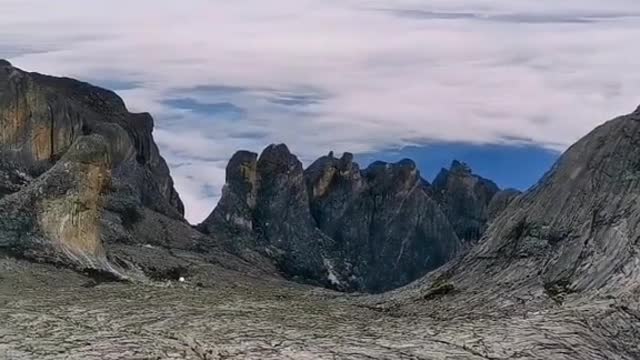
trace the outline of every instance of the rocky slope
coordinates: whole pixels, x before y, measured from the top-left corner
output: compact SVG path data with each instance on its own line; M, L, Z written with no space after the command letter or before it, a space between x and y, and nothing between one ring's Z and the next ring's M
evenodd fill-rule
M542 286L549 295L594 291L618 293L622 291L635 291L639 285L640 268L637 253L640 212L637 207L640 196L640 111L606 122L570 148L536 186L514 200L491 224L480 243L447 272L449 277L474 287L481 287L497 278L485 275L484 280L473 278L491 268L502 284L520 288L534 284Z
M377 299L379 310L424 315L472 323L471 319L496 319L504 328L501 332L488 323L488 329L477 332L483 339L483 345L478 347L487 358L636 359L640 357L640 347L637 339L640 329L640 265L639 246L640 212L637 205L640 198L640 114L639 110L612 120L599 127L572 146L534 188L515 199L492 223L480 242L465 256L428 275L416 283ZM500 332L504 337L500 341L519 344L516 349L498 345L496 337ZM530 328L523 333L522 326Z

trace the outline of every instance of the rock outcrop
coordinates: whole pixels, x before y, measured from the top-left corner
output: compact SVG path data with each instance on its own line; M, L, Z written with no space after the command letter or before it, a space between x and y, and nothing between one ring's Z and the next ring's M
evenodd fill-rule
M0 250L31 259L104 272L120 277L162 276L189 267L194 258L203 265L211 261L235 267L249 266L273 275L273 263L287 278L341 290L379 292L406 284L448 261L458 253L461 243L446 215L432 196L434 190L420 175L412 161L404 160L396 164L374 163L362 171L348 152L338 159L331 154L320 159L305 170L299 160L283 145L270 145L260 155L239 151L231 160L227 169L227 181L221 201L208 219L195 230L183 218L183 205L173 185L166 162L160 155L152 137L153 121L150 114L131 114L115 93L74 80L24 72L5 61L0 63L0 193Z
M361 171L350 153L345 153L339 160L331 154L319 159L303 171L302 165L284 145L270 145L259 155L242 151L234 155L227 168L227 182L220 202L209 218L198 227L204 232L211 234L226 234L242 246L250 246L275 260L282 272L293 278L342 290L378 292L404 285L443 264L457 253L460 243L448 221L436 202L429 195L429 184L423 180L412 161L404 160L396 164L376 163Z
M160 155L152 137L153 121L149 114L134 114L129 112L122 101L115 93L67 78L58 78L22 71L3 60L0 64L0 201L0 251L34 260L52 262L82 270L100 271L121 278L134 278L171 273L178 269L186 269L199 262L203 264L210 260L236 267L244 261L228 255L223 249L200 245L213 242L191 227L183 218L183 205L173 185L166 162ZM175 256L179 251L192 252L187 256ZM254 257L255 263L261 264L260 259Z
M422 179L413 161L403 160L395 164L376 162L361 172L347 152L340 160L329 155L318 160L306 170L307 181L311 194L310 206L318 227L335 241L335 249L351 280L351 287L372 292L380 292L406 284L451 259L459 251L460 243L448 221L436 202L429 195L429 184Z
M325 286L337 285L339 281L326 265L331 261L327 252L331 247L331 240L315 227L314 221L311 215L302 164L288 149L285 145L271 145L264 150L258 159L258 154L243 151L236 153L227 166L227 182L223 190L222 198L214 211L198 228L205 233L225 237L235 244L238 252L247 247L258 250L272 259L284 274L293 279Z
M117 178L127 177L127 186L136 191L136 195L144 204L178 219L185 210L174 188L166 162L159 154L157 147L152 138L153 120L149 114L133 114L128 112L123 102L115 93L74 80L24 72L5 63L0 68L0 118L2 129L0 136L0 152L4 161L19 165L29 175L38 176L51 168L80 136L94 133L101 134L109 144L113 162L117 171L113 174ZM123 170L133 170L134 174L128 174Z
M464 243L475 242L481 237L485 230L491 216L489 208L492 199L500 190L494 182L474 174L469 166L454 160L449 170L442 169L433 182L433 197L441 206L454 228L458 236ZM493 210L497 210L500 206L496 204Z

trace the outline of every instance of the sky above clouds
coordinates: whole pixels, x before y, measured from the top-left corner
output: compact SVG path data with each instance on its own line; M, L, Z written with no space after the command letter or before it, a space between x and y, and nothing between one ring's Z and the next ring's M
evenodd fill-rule
M155 138L170 165L178 190L187 206L187 219L196 223L212 210L220 194L227 159L238 149L258 151L270 143L285 142L306 164L331 150L355 152L364 163L375 157L391 160L406 156L415 157L427 177L455 157L467 157L472 166L477 163L483 176L498 177L501 186L530 186L563 149L601 122L634 109L640 101L637 40L640 36L640 2L633 0L393 0L183 0L91 0L0 0L0 56L27 70L74 77L117 90L132 111L150 111L156 120Z

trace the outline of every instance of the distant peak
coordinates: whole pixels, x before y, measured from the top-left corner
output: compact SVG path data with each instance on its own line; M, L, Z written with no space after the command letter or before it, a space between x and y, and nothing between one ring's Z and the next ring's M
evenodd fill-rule
M12 65L9 61L4 59L0 59L0 67L12 67Z
M353 162L354 155L352 153L348 152L344 152L341 158L342 162L345 163L349 163Z
M396 163L397 166L411 168L411 169L415 169L416 167L416 165L414 161L410 159L406 158L405 158Z
M289 150L286 144L282 143L278 144L271 144L270 147L274 148L276 151L289 152Z
M240 150L235 153L232 157L229 163L238 163L251 162L255 162L257 158L257 154L256 153L244 150Z
M259 167L263 168L263 169L276 166L279 170L267 170L267 172L273 171L280 172L284 171L287 169L294 167L302 169L302 164L295 155L293 155L285 144L271 144L263 150L258 160Z
M453 160L450 169L451 172L458 172L471 173L472 171L470 167L465 163L457 160Z
M271 144L264 149L262 153L263 156L267 154L276 155L291 155L291 153L286 144L282 143L280 144Z
M383 169L387 170L398 169L408 169L413 170L417 168L416 164L413 160L405 158L395 163L390 163L383 161L375 161L368 166L366 170L374 170Z
M634 114L639 114L640 116L640 104L633 113Z
M365 170L366 171L368 172L377 171L381 169L386 169L389 167L389 163L388 163L384 161L378 160L369 164Z

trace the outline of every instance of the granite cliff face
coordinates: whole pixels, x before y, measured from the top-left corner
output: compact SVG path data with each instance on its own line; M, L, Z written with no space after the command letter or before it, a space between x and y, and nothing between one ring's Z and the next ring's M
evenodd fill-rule
M342 290L353 291L381 292L409 283L450 260L462 249L462 243L456 231L472 240L480 236L489 218L489 203L499 190L495 184L472 174L467 167L455 161L451 173L441 174L433 187L423 179L412 160L403 160L395 164L376 162L362 171L349 152L337 159L332 153L317 160L304 170L299 160L283 145L271 145L260 155L244 151L235 154L227 166L227 181L221 201L211 215L198 228L207 234L224 234L240 247L250 247L274 259L283 273L293 278ZM494 205L495 213L502 205Z
M541 284L551 293L569 293L595 290L608 291L636 288L640 283L640 270L637 252L638 227L640 216L637 206L640 196L640 112L620 117L601 125L570 148L536 186L514 200L491 224L480 243L462 260L461 273L469 273L484 268L502 268L501 274L509 274L509 282L514 284L535 282ZM464 276L466 282L473 278Z
M635 359L640 357L637 337L640 326L640 270L639 242L640 236L640 110L601 125L568 149L536 186L514 199L491 224L479 242L468 253L407 287L385 295L380 300L381 310L434 316L465 324L472 338L482 339L482 343L469 348L473 352L479 352L487 358ZM550 343L548 334L554 334Z
M330 241L327 237L314 227L308 204L308 198L304 180L302 164L284 145L273 145L266 148L258 159L257 154L248 152L238 152L232 158L227 168L227 182L220 203L208 219L198 227L204 232L230 238L242 251L242 247L257 249L274 260L284 274L294 279L327 286L331 285L324 263L328 260L327 248Z
M190 227L183 218L183 205L173 185L166 162L160 155L152 137L153 121L149 114L129 113L122 101L115 93L67 78L58 78L22 71L3 60L0 68L0 251L35 260L58 263L79 269L103 272L122 278L141 278L188 268L189 262L171 254L168 249L191 251L197 249L204 236Z
M388 290L405 284L423 275L427 272L443 264L457 254L460 243L449 222L436 203L429 195L429 184L422 179L414 163L407 159L394 164L379 162L374 163L362 171L352 159L352 155L347 153L337 160L331 155L319 159L308 168L305 173L310 194L310 207L318 228L334 240L334 250L343 267L336 267L348 273L351 280L350 286L356 289L377 292Z
M175 190L165 161L160 156L152 137L153 121L149 113L135 114L129 113L121 99L112 92L71 79L50 77L34 73L26 73L6 63L0 67L0 118L2 129L0 136L0 151L4 161L18 165L29 176L38 176L52 167L66 152L79 137L89 134L100 134L108 144L113 163L117 169L134 170L133 174L115 173L116 177L127 177L143 203L178 219L185 210Z

